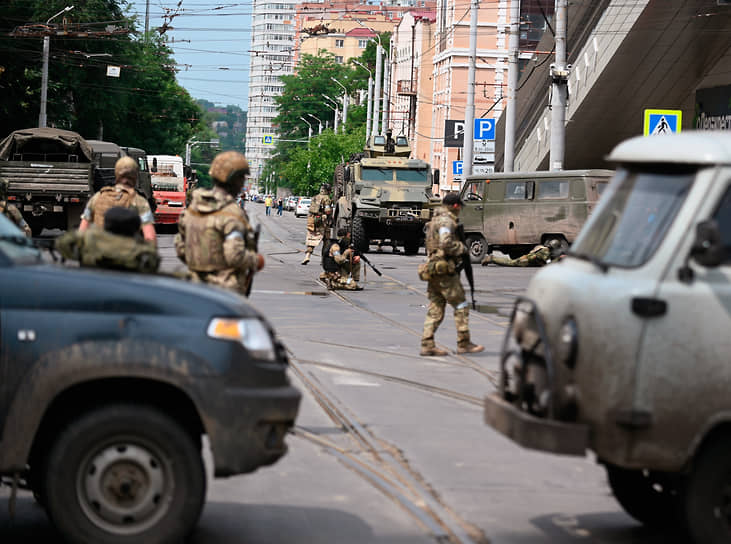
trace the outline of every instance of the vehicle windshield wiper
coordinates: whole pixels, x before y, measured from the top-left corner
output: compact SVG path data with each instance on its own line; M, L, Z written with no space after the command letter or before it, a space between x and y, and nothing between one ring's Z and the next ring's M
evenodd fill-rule
M596 266L604 273L608 272L609 265L596 257L592 255L577 252L569 250L565 254L565 255L583 260L590 262Z
M24 235L20 234L16 235L0 235L0 241L4 241L12 243L19 246L31 247L35 247L32 241Z

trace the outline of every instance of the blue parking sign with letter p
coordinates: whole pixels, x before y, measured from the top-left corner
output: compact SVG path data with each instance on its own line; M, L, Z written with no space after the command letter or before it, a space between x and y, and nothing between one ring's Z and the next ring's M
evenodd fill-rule
M495 140L495 119L478 118L474 118L474 140Z
M459 160L452 162L453 168L453 175L458 176L464 175L463 174L463 161Z

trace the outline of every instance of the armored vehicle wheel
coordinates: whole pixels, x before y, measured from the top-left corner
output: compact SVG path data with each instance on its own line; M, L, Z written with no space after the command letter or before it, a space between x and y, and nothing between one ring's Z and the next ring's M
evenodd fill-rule
M612 465L606 465L609 484L615 497L625 511L634 518L644 524L657 527L667 525L668 520L674 518L674 514L677 508L677 496L670 483L669 478L663 478L651 472L640 470L626 469Z
M404 250L406 255L417 255L421 244L419 239L406 239L404 242Z
M484 258L487 253L488 247L487 241L480 235L473 234L466 237L468 251L472 263L480 263Z
M557 240L560 245L559 251L563 252L567 251L569 247L569 243L564 237L559 235L560 236L549 236L544 239L543 245L547 245L553 240Z
M369 240L366 229L365 222L362 217L356 217L353 219L352 228L352 242L356 250L362 253L366 253L369 248Z
M74 420L63 429L51 447L44 473L44 486L49 516L64 536L71 542L117 544L148 542L180 542L196 525L204 502L206 482L199 444L178 422L155 408L128 404L114 404L99 408Z
M726 437L716 440L705 446L693 464L693 468L688 478L684 499L685 520L693 542L707 544L718 544L731 542L731 438Z

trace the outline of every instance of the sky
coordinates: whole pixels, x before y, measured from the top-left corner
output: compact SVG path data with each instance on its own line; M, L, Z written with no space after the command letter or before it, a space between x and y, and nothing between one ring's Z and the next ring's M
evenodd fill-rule
M166 13L178 13L169 24L173 29L165 32L179 70L176 77L180 85L186 89L194 99L205 99L220 106L235 105L247 111L248 83L251 42L251 20L252 2L228 2L212 0L149 0L150 30L162 26ZM139 14L138 28L144 31L146 0L129 0L132 14Z

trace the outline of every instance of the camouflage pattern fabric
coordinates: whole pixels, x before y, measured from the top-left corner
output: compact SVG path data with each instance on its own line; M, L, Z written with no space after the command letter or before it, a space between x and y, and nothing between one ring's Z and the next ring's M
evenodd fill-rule
M26 236L31 237L32 233L29 226L18 209L13 205L4 200L0 200L0 212L9 219L24 232Z
M212 189L199 188L194 191L190 206L181 215L175 240L176 255L188 266L194 281L204 282L233 290L245 295L248 285L257 269L257 253L249 246L253 240L253 230L249 224L246 215L236 203L236 199L219 186Z
M118 206L137 210L142 225L150 224L154 223L154 216L145 197L137 193L135 189L119 183L111 187L105 187L92 196L88 202L81 217L87 221L101 227L104 225L104 215L108 209Z
M332 200L328 194L322 189L321 192L313 198L308 211L307 225L306 246L313 249L319 245L323 239L330 224L331 213L326 213L332 209Z
M521 267L542 266L551 261L551 249L543 245L537 245L529 253L516 259L511 259L508 257L498 257L486 256L482 264L493 263L500 266L517 267Z
M350 258L353 250L349 248L342 253L340 243L333 243L330 247L329 251L330 255L338 265L338 270L334 272L323 272L320 277L327 284L329 289L339 289L356 290L360 288L357 283L360 279L361 263L357 262L352 263L352 270Z
M67 232L55 240L55 247L65 258L78 261L82 266L139 272L144 273L155 273L159 267L160 259L153 244L130 237L114 234L93 226L83 232L74 231Z
M444 319L446 303L454 306L454 315L457 332L457 341L458 347L467 347L470 343L469 320L469 305L466 300L464 290L460 281L459 272L436 275L427 281L427 295L430 302L424 324L421 342L422 349L431 349L435 347L434 334ZM437 211L433 219L427 224L426 239L427 261L435 264L440 261L459 263L466 250L464 244L457 239L456 234L458 215L451 210L442 205Z

